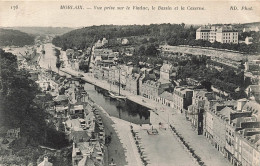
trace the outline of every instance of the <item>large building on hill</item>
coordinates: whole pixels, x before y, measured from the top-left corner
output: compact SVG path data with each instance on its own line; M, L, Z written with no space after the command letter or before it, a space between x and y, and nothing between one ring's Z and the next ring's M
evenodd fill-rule
M203 26L199 28L198 28L196 32L196 40L200 39L209 41L212 43L216 41L222 43L232 43L237 44L238 42L238 31L232 28L234 27L231 26Z

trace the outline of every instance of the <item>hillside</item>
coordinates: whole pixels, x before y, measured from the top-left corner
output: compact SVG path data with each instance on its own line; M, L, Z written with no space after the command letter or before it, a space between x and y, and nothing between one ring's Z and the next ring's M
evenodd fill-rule
M238 30L241 31L245 28L249 28L256 27L260 28L260 22L253 22L251 23L237 24L232 25Z
M63 27L8 27L4 29L9 29L18 30L22 32L29 33L27 34L40 35L61 35L70 31L74 30L73 28Z
M249 23L241 24L246 27L250 27L255 26L260 27L260 22L251 22L253 23Z
M31 45L34 44L34 36L28 34L17 30L5 29L1 29L0 27L0 46L8 46L12 45L17 46Z
M6 52L0 49L0 61L1 71L0 82L1 80L0 89L0 165L37 165L37 159L46 154L46 150L44 150L38 145L46 146L50 148L60 149L69 145L69 143L66 139L64 133L60 132L56 130L53 123L47 123L46 119L51 117L46 108L49 107L47 103L52 100L52 96L41 92L36 82L31 79L29 71L18 69L17 57L11 53ZM62 150L57 153L51 154L55 165L59 165L63 166L72 165L66 160L71 158L70 148L66 150ZM16 129L19 128L20 134L16 139L7 138L7 141L3 142L7 134L7 130L12 129Z
M260 51L260 47L258 43L259 42L260 32L255 32L251 34L244 34L239 33L238 40L244 40L246 36L250 36L254 38L253 43L248 45L244 43L233 44L229 43L221 43L216 41L212 43L206 40L196 40L196 32L197 26L187 26L183 23L181 24L162 24L140 25L127 25L123 26L109 25L95 26L87 27L80 29L74 30L70 32L54 38L52 42L54 45L60 47L65 50L69 48L78 49L85 49L89 47L100 39L105 38L109 40L108 44L104 47L110 47L110 48L123 46L120 42L121 38L126 38L130 41L128 45L135 49L139 49L143 45L147 45L152 44L156 46L167 43L169 45L173 46L184 45L206 47L212 47L218 49L225 49L237 51L253 55L254 54L258 54ZM242 30L241 26L245 26L250 24L241 25L243 24L233 24L233 26L240 26L240 33ZM249 25L255 25L258 23L253 23Z
M185 24L162 24L140 25L129 25L123 26L111 25L93 26L75 30L65 34L57 37L53 39L53 44L60 47L65 48L73 48L75 47L79 49L84 49L89 46L94 42L104 37L110 40L113 39L129 37L133 38L135 40L145 36L147 39L152 38L156 39L157 43L163 42L172 38L189 39L195 39L195 35L196 29L191 26L189 28L185 28Z

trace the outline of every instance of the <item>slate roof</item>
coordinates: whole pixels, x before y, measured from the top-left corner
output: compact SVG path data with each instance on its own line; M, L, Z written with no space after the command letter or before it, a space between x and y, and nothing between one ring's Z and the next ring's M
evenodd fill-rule
M163 93L159 95L160 97L166 99L170 101L173 101L173 94L169 92L165 91Z

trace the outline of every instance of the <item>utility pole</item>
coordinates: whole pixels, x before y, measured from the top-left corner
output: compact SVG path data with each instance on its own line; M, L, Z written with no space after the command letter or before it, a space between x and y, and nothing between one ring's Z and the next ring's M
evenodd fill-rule
M120 66L119 69L119 97L120 95L120 85L121 87L120 77L121 73L120 72Z

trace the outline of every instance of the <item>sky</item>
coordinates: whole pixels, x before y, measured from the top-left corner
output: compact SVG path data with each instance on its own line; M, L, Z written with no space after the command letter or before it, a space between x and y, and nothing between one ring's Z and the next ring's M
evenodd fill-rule
M60 1L48 1L42 2L28 1L24 2L18 1L0 1L0 27L25 26L40 26L47 27L45 26L60 27L82 27L96 25L112 24L119 25L146 24L169 23L202 24L209 24L222 23L226 24L231 23L239 23L260 22L260 1L238 2L230 2L219 1L205 2L201 1L189 2L173 1L163 2L147 1L139 2L135 1L129 2L120 2L110 1L106 2L98 1L87 1L83 2L75 1L68 1L64 2ZM73 5L74 8L77 5L82 5L83 10L77 9L60 9L61 5ZM141 7L148 7L150 10L133 10L133 6ZM159 6L164 7L170 6L173 10L158 10ZM187 10L193 7L197 7L204 8L204 10ZM104 7L115 7L115 10L108 10L104 11ZM241 10L244 5L248 9L252 7L253 10ZM239 10L230 10L231 6L236 6ZM117 7L124 7L124 10L117 10ZM96 10L95 6L103 8L100 10ZM14 6L18 5L18 9L14 10ZM126 10L127 5L131 10ZM152 10L152 6L154 6L156 10ZM181 10L181 6L185 9L186 10Z

